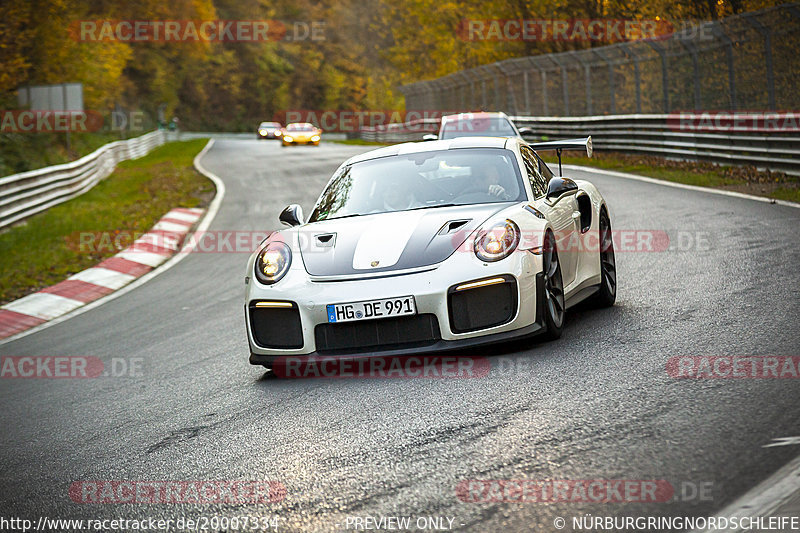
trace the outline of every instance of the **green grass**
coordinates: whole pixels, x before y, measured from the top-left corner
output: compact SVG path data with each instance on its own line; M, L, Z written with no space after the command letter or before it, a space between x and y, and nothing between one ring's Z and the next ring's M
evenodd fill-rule
M673 161L654 157L643 157L612 153L596 153L594 158L568 156L562 158L563 164L571 164L625 172L673 182L703 187L737 190L751 194L792 201L800 203L800 190L796 187L798 180L790 176L781 175L777 178L772 178L767 174L751 168L717 166L707 163ZM544 159L555 172L557 170L558 158L548 154ZM763 183L784 183L786 187L766 187Z
M99 132L95 133L70 133L70 148L65 147L66 135L59 133L43 133L39 134L23 133L0 133L0 177L53 165L69 162L89 154L104 145L111 142L121 140L119 133Z
M796 203L800 203L800 188L789 188L781 187L772 192L771 197L777 199L794 202Z
M736 180L730 179L711 171L697 173L685 170L666 168L638 163L631 163L614 158L592 159L584 157L562 157L562 164L568 164L579 165L644 175L648 177L698 186L715 187L735 184ZM551 168L556 169L558 164L558 157L545 157L545 161L550 164Z
M207 144L207 138L189 141L169 143L157 148L143 158L120 163L112 175L85 194L32 217L0 233L0 302L7 302L63 280L70 275L94 265L118 251L109 246L103 246L96 250L88 250L80 245L81 233L108 232L112 235L117 231L130 236L148 231L160 217L174 207L204 207L214 195L213 183L195 171L192 165L193 157Z
M331 140L326 142L340 143L338 144L353 145L376 146L386 146L391 143L384 143L372 141L368 141L360 139L349 139L347 140Z

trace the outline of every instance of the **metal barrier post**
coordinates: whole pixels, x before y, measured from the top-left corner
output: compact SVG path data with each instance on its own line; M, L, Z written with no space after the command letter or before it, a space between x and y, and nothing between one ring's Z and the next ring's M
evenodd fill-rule
M546 57L560 67L562 80L562 92L564 104L564 115L569 116L570 114L569 98L567 70L565 65L559 57L560 54L550 54Z
M583 60L580 54L574 51L568 52L573 59L579 63L584 68L585 80L585 92L587 115L593 115L592 104L592 87L591 80L590 65Z
M766 27L751 13L745 13L743 16L744 20L759 32L764 39L765 63L767 81L768 101L769 110L776 110L775 96L774 77L772 55L772 33L770 29Z
M662 74L663 104L663 113L670 113L669 90L669 76L668 63L665 51L661 45L651 40L646 40L645 43L653 49L661 58Z
M610 113L614 114L616 112L615 99L615 89L614 84L615 82L613 64L601 47L591 50L596 54L607 64L608 68L609 85L610 101Z
M638 55L632 46L628 43L620 43L620 47L632 60L634 65L635 87L636 113L641 113L641 82L639 64L639 59ZM591 111L589 111L590 115Z
M695 110L702 110L702 101L700 89L700 77L697 53L697 49L695 45L678 36L676 40L690 53L693 69L694 104Z

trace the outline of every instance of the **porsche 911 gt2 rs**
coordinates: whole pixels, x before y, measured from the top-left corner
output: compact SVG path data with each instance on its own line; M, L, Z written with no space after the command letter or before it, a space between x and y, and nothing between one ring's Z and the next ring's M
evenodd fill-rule
M609 210L599 191L590 182L555 176L534 149L585 149L591 154L591 138L530 145L520 138L468 137L385 147L350 158L337 169L306 220L299 205L289 205L278 217L289 228L272 233L251 256L247 265L245 313L251 363L268 367L280 356L339 355L389 355L450 350L542 334L551 340L560 337L566 309L590 297L599 306L613 305L616 295L616 271Z

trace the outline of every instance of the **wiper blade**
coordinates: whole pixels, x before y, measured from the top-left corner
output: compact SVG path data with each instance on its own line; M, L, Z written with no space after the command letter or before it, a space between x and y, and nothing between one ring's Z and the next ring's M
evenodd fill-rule
M398 212L402 212L433 208L452 207L465 205L466 204L445 203L443 204L437 204L408 209L396 211L386 211L375 213L357 213L335 217L327 218L317 221L324 221L342 219L360 216L364 216L372 214L380 214Z
M342 219L360 216L364 215L359 213L355 213L353 214L346 215L335 217L326 218L319 221L324 221Z
M416 208L408 209L408 211L418 210L423 209L437 208L450 207L460 206L464 204L447 203L443 203L445 204L437 204L426 206Z

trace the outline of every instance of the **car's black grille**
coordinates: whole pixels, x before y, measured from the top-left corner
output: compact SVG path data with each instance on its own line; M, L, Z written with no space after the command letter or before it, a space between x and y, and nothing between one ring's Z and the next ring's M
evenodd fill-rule
M512 276L502 276L505 282L458 291L454 287L449 290L448 303L451 328L454 333L463 333L487 328L503 324L513 319L517 310L517 282Z
M438 321L434 314L421 314L419 315L340 323L328 323L316 325L315 336L317 352L345 352L354 353L412 347L422 347L433 344L441 339Z
M292 303L292 307L256 307L256 302L251 302L249 308L250 324L255 342L260 346L266 348L295 349L304 347L300 314L296 304Z

